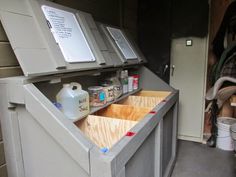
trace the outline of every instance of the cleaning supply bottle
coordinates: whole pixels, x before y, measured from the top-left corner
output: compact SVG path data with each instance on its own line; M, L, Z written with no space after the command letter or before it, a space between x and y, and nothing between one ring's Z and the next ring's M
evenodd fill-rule
M114 99L116 99L123 95L122 85L119 79L120 73L117 73L117 75L109 78L105 80L112 85L114 90Z
M128 91L128 81L127 72L125 71L121 71L120 75L120 79L122 86L123 90L123 94L126 94Z
M68 119L78 119L78 120L89 114L89 96L88 92L84 91L79 83L71 82L73 83L68 84L64 84L62 89L60 90L56 96L56 98L57 102L61 104L61 111L65 114Z
M128 74L128 70L124 70L125 84L125 93L128 93L128 76L129 78Z

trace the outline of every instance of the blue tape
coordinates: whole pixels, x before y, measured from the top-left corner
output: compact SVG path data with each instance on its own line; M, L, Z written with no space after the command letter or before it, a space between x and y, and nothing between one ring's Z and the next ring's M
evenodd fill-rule
M103 148L102 147L101 152L105 153L109 151L109 149L107 148Z

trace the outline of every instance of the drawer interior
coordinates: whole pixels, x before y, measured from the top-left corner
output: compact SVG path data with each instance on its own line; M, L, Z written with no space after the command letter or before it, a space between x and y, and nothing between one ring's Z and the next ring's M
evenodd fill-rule
M120 119L127 120L138 121L144 118L145 115L149 113L152 109L150 108L141 107L137 107L130 105L113 104L104 109L100 110L99 111L95 113L96 114L94 115L107 117Z
M91 115L90 115L84 119L81 120L76 123L77 127L93 142L99 147L102 148L110 148L124 136L132 127L136 125L137 121L125 120L121 119L117 119L99 116Z
M90 115L83 119L76 122L75 125L93 142L100 148L110 148L116 143L132 128L141 120L157 105L168 96L170 92L146 91L142 91L134 95L130 96L125 99L120 101L116 104L112 104L96 112L92 115Z

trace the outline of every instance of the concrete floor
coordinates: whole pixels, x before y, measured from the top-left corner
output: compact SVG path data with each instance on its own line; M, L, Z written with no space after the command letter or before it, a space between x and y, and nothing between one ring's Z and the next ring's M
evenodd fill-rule
M215 148L210 148L205 145L197 143L184 141L179 141L178 147L177 160L172 175L172 177L236 177L236 158L232 152L223 151Z

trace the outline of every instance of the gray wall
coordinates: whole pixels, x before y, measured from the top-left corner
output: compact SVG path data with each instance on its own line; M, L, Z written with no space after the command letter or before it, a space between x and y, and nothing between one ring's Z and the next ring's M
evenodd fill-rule
M92 14L95 19L101 22L112 24L117 26L118 25L120 24L120 0L101 0L97 1L89 0L54 0L53 2L67 6L73 8L90 13Z
M122 13L123 14L122 19L122 25L126 30L126 31L130 33L133 38L137 41L138 39L138 34L137 36L138 30L138 24L137 26L138 20L138 0L123 0Z
M138 0L101 0L97 1L87 0L50 0L52 1L59 4L63 5L80 10L86 12L91 13L97 22L98 21L104 23L122 27L126 29L127 33L128 31L134 39L137 40L137 16Z

